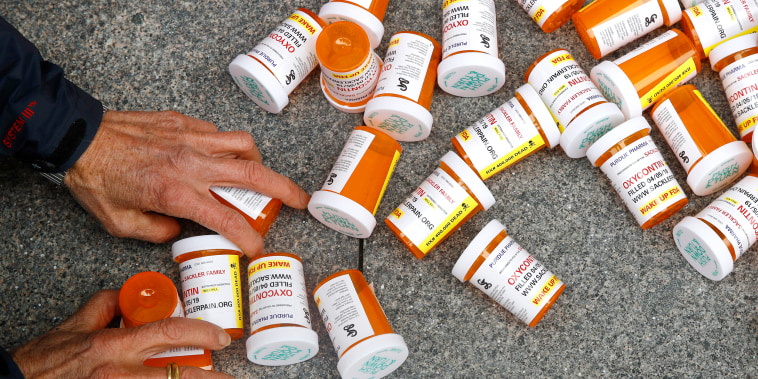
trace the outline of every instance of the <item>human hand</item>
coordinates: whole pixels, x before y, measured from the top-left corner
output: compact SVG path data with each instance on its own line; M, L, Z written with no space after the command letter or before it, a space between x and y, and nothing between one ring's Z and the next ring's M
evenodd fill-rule
M293 182L263 165L261 157L251 135L245 131L219 132L212 123L185 116L173 111L153 112L122 112L108 111L104 115L101 125L90 146L66 175L64 182L79 203L99 220L110 234L119 237L130 237L157 243L165 242L177 236L180 231L179 223L170 216L190 219L224 236L241 248L247 256L252 257L261 253L263 248L262 238L245 220L241 214L215 200L209 191L211 186L228 186L249 189L280 200L288 206L299 209L306 208L309 196Z
M49 332L12 351L11 355L23 374L27 378L131 377L166 378L166 369L143 366L142 362L149 357L175 347L194 346L214 350L221 349L229 345L231 339L225 331L216 325L204 321L184 318L170 318L132 328L105 328L118 313L118 290L104 290L97 293L81 308L61 324ZM180 366L180 377L184 379L195 378L231 378L231 376L218 372L207 371L194 367Z

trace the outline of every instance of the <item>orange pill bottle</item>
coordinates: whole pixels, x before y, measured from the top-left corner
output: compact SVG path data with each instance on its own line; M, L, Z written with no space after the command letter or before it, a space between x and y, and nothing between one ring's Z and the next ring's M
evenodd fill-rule
M358 238L369 238L376 224L375 214L402 151L400 144L389 136L381 131L363 126L359 126L352 131L340 155L337 159L321 190L314 192L308 205L308 210L315 218L328 227L346 235Z
M251 334L246 343L247 357L251 362L262 365L277 366L299 363L314 357L319 352L318 335L312 329L302 260L296 255L283 252L279 252L264 255L250 262L248 266L250 326Z
M186 317L205 320L225 329L232 339L241 338L244 334L243 306L241 293L240 258L243 254L237 246L222 236L218 235L207 235L187 238L175 242L172 246L173 260L179 264L182 290L184 301Z
M281 200L272 198L251 190L231 187L213 186L210 189L212 195L221 203L238 211L246 220L261 236L265 236L268 231L275 220L281 208L282 204Z
M608 100L616 104L622 111L627 119L642 115L643 111L652 106L660 96L695 77L701 69L701 64L694 46L687 36L679 31L672 29L645 43L634 50L613 61L603 61L591 70L590 77Z
M705 196L727 187L749 168L753 157L752 152L745 142L737 140L694 86L684 85L661 97L652 110L652 117L667 142L688 174L687 183L696 195Z
M479 211L489 209L495 202L495 198L480 178L459 156L452 152L448 152L441 158L439 167L416 188L414 192L385 219L385 223L402 242L418 259L422 259L435 247Z
M561 295L565 288L565 284L543 265L510 237L506 232L506 228L497 220L492 220L480 231L463 252L452 269L452 274L462 282L468 281L532 328L536 326Z
M331 0L322 6L319 12L319 16L328 23L332 23L340 21L349 21L355 23L366 31L372 49L376 48L380 43L384 33L384 27L382 23L387 9L389 0Z
M339 359L337 368L342 378L380 378L390 374L402 365L408 356L408 349L402 336L394 332L373 290L367 283L362 273L357 270L346 270L335 273L317 284L313 294L317 307Z
M731 0L709 0L685 10L682 17L681 29L693 42L701 59L707 58L715 47L722 43L735 37L755 32L758 27L758 2L752 1L745 1L735 2Z
M557 1L553 0L516 0L524 10L541 28L545 33L549 33L557 29L571 19L572 15L578 11L582 6L585 0L561 0Z
M682 11L678 0L596 0L578 11L572 18L576 29L583 42L593 57L599 59L612 52L664 25L670 26L678 22L682 17Z
M411 142L425 139L430 133L433 121L430 111L441 50L439 43L427 35L412 31L401 31L391 37L387 54L384 59L384 65L372 98L367 104L363 119L367 126L381 130L397 140Z
M119 305L122 315L122 327L135 327L170 317L184 317L184 310L175 286L171 279L160 273L147 271L131 276L123 285L119 293ZM175 362L181 366L193 366L208 370L214 369L210 351L192 347L184 347L182 348L175 348L151 357L143 362L144 366L164 368L170 363Z
M316 50L321 70L321 88L329 103L337 109L347 113L359 113L364 111L367 103L372 96L382 68L382 62L372 49L365 31L357 24L347 21L339 21L326 26L317 39Z

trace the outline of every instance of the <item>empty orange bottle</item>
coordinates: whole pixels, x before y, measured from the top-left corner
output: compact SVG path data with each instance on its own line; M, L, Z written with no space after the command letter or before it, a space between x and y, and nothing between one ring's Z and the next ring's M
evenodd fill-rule
M239 188L229 187L213 186L210 189L212 195L221 203L238 211L246 220L261 236L265 236L276 218L282 206L282 202L278 199L274 199L254 191Z
M572 15L578 11L582 6L585 0L516 0L527 13L541 28L544 32L549 33L557 29L571 19Z
M377 47L380 43L384 33L384 27L382 23L386 12L389 0L331 0L323 5L319 12L319 16L328 23L332 23L340 21L349 21L357 24L365 30L368 36L372 49Z

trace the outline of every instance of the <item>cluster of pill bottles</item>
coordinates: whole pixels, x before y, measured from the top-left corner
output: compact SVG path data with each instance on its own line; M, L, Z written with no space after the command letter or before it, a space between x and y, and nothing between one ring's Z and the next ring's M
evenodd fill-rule
M683 11L681 23L681 29L693 42L701 59L707 58L713 49L722 43L735 37L754 32L758 24L758 20L754 15L758 13L758 4L754 1L742 1L735 3L731 0L706 0Z
M352 0L348 1L340 0L332 0L321 6L318 16L329 24L341 21L348 21L360 26L366 33L372 50L376 48L380 43L384 33L384 27L382 23L388 6L389 0Z
M572 15L579 10L584 2L583 0L562 0L558 1L544 0L516 0L522 8L540 27L545 33L549 33L557 29L571 19Z

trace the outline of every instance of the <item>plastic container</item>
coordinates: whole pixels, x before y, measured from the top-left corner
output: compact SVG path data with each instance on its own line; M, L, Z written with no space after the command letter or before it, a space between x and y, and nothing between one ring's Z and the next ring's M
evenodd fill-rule
M669 145L688 174L687 183L696 195L705 196L727 187L749 168L753 156L749 147L742 141L738 141L728 129L695 87L691 85L684 85L661 97L652 110L652 117Z
M384 33L384 27L382 23L386 12L389 0L352 0L348 1L338 0L332 0L322 6L319 12L319 16L328 23L332 23L340 21L350 21L360 26L367 34L372 49L376 48L380 43Z
M349 236L359 238L369 238L376 224L375 215L386 188L402 150L399 143L381 131L360 125L353 130L321 190L314 192L308 204L308 211L323 224L332 229Z
M564 291L566 285L543 265L511 238L506 232L506 228L497 220L492 220L480 231L463 252L452 269L452 274L462 282L468 281L529 326L534 328Z
M679 21L682 17L682 10L677 0L596 0L578 11L572 18L576 29L583 42L593 57L599 59L612 52L664 25L671 26Z
M624 121L624 115L616 105L607 101L603 94L594 84L568 51L561 49L555 49L541 56L529 67L525 75L525 80L535 89L556 119L561 133L560 144L568 156L572 158L579 158L584 157L589 146L609 130Z
M459 156L452 152L448 152L441 158L439 167L400 205L384 220L387 225L403 243L418 259L422 259L437 245L444 240L475 214L482 210L488 210L495 202L495 198L479 177Z
M366 104L373 94L382 66L382 62L370 46L365 32L357 24L346 21L340 21L326 26L318 38L316 49L321 70L321 76L320 83L322 91L331 105L341 111L348 113L359 113L364 111Z
M546 146L553 148L559 144L560 132L549 110L542 101L539 96L528 83L516 90L515 97L509 100L452 138L453 145L458 153L469 166L473 169L483 181Z
M168 277L158 272L147 271L133 275L122 286L119 293L119 306L122 316L122 327L135 327L170 317L184 317L184 309L174 284ZM212 357L210 351L192 347L173 348L165 352L157 354L145 360L143 366L164 368L170 363L175 362L181 366L193 366L208 370L213 370Z
M498 43L495 5L493 0L467 0L465 7L456 1L442 1L443 20L442 43L442 59L439 65L437 75L437 83L442 90L452 95L464 97L475 97L487 95L500 89L505 82L505 66L498 56Z
M729 274L733 269L735 261L740 257L755 243L758 236L758 177L750 173L694 217L687 216L673 228L673 236L679 250L690 265L705 277L715 281L719 281Z
M731 39L719 45L711 51L709 59L713 70L719 73L724 89L742 141L751 143L754 129L758 120L758 83L758 35L752 33Z
M544 0L516 0L524 10L541 28L545 33L549 33L557 29L571 19L571 16L582 7L584 0L560 0L556 1Z
M243 253L236 245L220 235L205 235L182 239L172 244L172 254L174 261L180 265L180 276L185 307L186 317L204 320L215 324L225 329L232 339L237 339L244 336L244 326L239 261Z
M638 116L618 126L602 137L588 149L587 156L591 163L603 171L642 229L648 229L665 220L685 206L688 202L687 196L649 134L651 128L645 118Z
M213 186L210 189L212 195L221 203L234 209L240 213L246 220L261 236L265 236L276 218L281 208L282 204L281 200L274 199L254 191L239 188L229 187Z
M672 29L662 34L620 58L613 61L603 61L591 70L590 77L608 100L616 104L622 111L627 119L642 115L643 111L653 105L660 96L695 77L697 73L701 71L701 64L696 51L689 38L679 31Z
M680 2L682 5L682 9L686 9L692 7L696 5L704 2L706 0L680 0Z
M318 64L316 53L316 44L317 38L326 24L312 12L304 8L299 8L290 17L283 21L256 46L245 55L239 55L229 64L229 71L234 81L248 97L252 99L258 106L271 113L279 113L289 102L289 95Z
M250 262L248 266L250 324L251 335L246 342L247 357L253 363L269 366L279 366L299 363L314 357L319 352L318 335L312 328L302 261L297 255L283 252L279 252L264 255Z
M429 136L433 122L433 118L430 110L441 52L439 43L427 35L412 31L403 31L392 35L382 71L379 77L372 99L367 103L363 119L367 126L381 130L397 140L411 142L422 140Z
M367 283L362 273L356 270L346 270L335 273L322 281L314 289L314 299L339 359L337 368L342 378L368 379L385 377L402 365L408 356L408 349L402 336L395 334L373 290Z
M693 42L701 59L705 59L716 46L734 37L754 32L758 26L758 20L755 16L758 12L758 1L746 1L736 2L732 0L707 0L682 12L681 29Z

